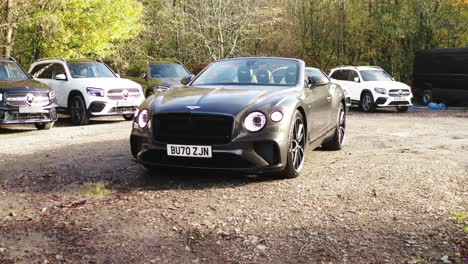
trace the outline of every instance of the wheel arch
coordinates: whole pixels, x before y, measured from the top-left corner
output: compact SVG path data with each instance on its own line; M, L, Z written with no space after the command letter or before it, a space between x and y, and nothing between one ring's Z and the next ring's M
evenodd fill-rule
M363 89L361 92L360 97L361 100L363 96L363 95L368 92L369 93L374 97L374 96L371 90L367 89Z
M85 100L83 95L81 91L77 90L74 90L70 92L67 100L67 106L70 107L72 98L74 98L76 96L80 96ZM85 103L86 105L86 101L84 101Z
M295 109L301 113L303 120L305 128L306 133L308 131L308 127L307 118L304 108L301 106L299 106Z

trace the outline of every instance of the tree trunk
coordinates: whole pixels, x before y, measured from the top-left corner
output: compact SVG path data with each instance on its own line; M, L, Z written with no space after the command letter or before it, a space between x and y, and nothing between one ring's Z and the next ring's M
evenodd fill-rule
M5 57L9 57L11 55L12 45L12 36L14 24L13 23L13 1L15 0L6 0L5 11L6 16L5 17L5 33L4 38L5 40L2 53Z

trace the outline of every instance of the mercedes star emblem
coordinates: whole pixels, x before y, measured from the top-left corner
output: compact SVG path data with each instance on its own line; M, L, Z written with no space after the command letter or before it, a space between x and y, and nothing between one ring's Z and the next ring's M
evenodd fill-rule
M122 92L122 97L123 95L124 99L127 99L129 96L129 91L126 89L125 88Z
M27 104L31 106L32 105L34 104L35 100L35 98L33 94L29 93L26 96L26 100Z

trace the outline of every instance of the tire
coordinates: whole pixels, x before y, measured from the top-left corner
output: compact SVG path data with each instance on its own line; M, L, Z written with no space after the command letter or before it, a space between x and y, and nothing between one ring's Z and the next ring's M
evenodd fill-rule
M123 118L127 121L132 121L134 119L134 115L133 114L129 114L127 115L123 115Z
M360 109L365 112L372 113L370 112L375 112L376 108L376 103L375 105L374 99L372 93L368 92L364 92L361 97L360 104Z
M69 108L69 110L70 114L72 123L75 125L85 125L89 124L90 119L90 115L86 107L85 101L81 95L77 95L72 98Z
M396 108L398 112L402 113L407 112L408 112L409 108L408 106L397 106Z
M421 98L421 102L423 105L427 105L432 102L433 102L433 98L432 91L430 90L425 90L424 89L423 94Z
M303 117L300 112L296 110L290 129L288 150L287 157L287 163L285 169L280 173L280 177L289 179L298 177L300 174L303 168L305 157L306 134Z
M322 143L322 148L326 150L332 150L336 151L342 149L344 144L346 133L346 110L345 112L344 107L341 103L340 106L337 117L336 124L335 132L333 136L330 140L323 144Z
M54 122L49 122L47 123L36 123L34 124L37 129L40 130L48 130L52 128L54 124Z

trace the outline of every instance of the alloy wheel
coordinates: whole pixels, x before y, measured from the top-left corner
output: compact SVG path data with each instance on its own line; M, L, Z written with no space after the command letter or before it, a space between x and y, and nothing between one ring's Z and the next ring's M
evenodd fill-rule
M75 99L72 104L72 115L74 119L80 121L83 111L84 108L81 103L79 99Z
M303 122L301 118L296 118L295 122L294 123L293 132L291 140L291 146L290 153L293 167L296 172L300 172L302 169L304 162L304 156L305 138L306 140L305 133L305 129Z
M338 138L339 142L342 146L344 143L345 138L346 120L345 112L342 108L340 111L339 118L339 125L338 130L339 128L338 134Z
M369 111L371 107L372 101L372 100L368 94L367 94L363 96L363 108L365 111Z

